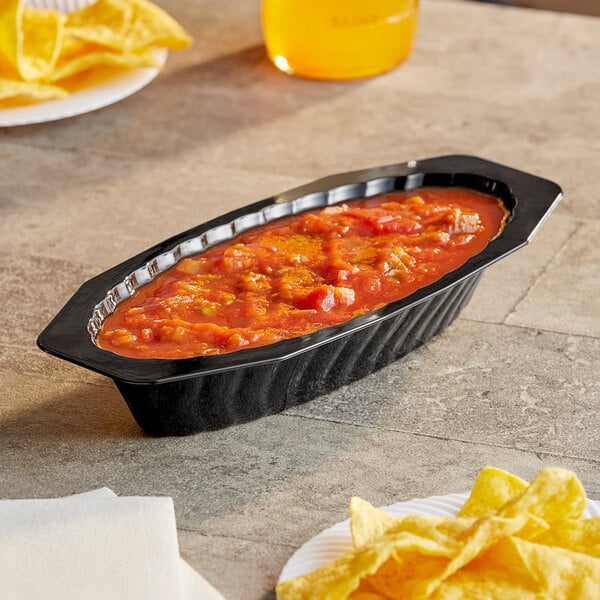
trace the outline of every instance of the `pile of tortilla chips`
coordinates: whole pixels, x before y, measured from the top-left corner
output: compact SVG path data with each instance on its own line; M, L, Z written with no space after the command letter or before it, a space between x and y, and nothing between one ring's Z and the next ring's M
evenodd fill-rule
M495 468L487 467L480 472L468 499L456 517L411 516L396 518L357 498L352 498L350 505L353 551L305 575L280 583L277 588L278 599L361 600L412 600L423 599L446 600L477 599L494 600L567 599L588 600L600 598L600 517L582 519L586 504L586 494L575 474L562 468L544 468L529 485L517 477Z
M191 39L181 26L162 10L147 0L99 0L75 12L67 14L51 10L25 7L24 0L1 0L0 5L0 100L8 98L27 97L39 100L64 97L69 93L60 82L98 65L122 67L159 67L152 48L180 49L190 45Z

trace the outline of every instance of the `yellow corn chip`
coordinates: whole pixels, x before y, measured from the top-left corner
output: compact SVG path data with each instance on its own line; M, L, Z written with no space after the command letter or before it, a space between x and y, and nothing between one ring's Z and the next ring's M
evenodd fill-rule
M7 63L13 66L16 72L18 72L17 66L18 62L19 48L22 37L21 21L23 9L24 0L6 0L0 4L0 52Z
M443 571L433 577L424 580L416 587L414 596L407 596L407 598L427 598L447 579L499 541L509 536L516 536L526 530L529 537L540 533L547 528L544 522L534 516L527 514L521 514L508 519L496 515L480 518L463 537L463 543L457 555L451 560Z
M551 528L531 540L536 543L551 546L563 548L571 551L578 552L600 559L600 517L596 517L584 520L567 520L554 522Z
M349 600L386 600L383 596L377 593L373 587L369 584L367 580L362 580L359 585L357 589L350 593L348 597Z
M520 561L516 558L513 547L506 544L505 538L441 583L437 590L432 594L430 600L472 600L476 599L495 600L541 600L537 593L537 586L535 578L525 570L521 569Z
M6 0L3 7L0 11L0 51L24 81L37 81L45 78L53 69L61 49L64 23L66 19L65 15L55 11L39 9L26 9L23 5L25 0Z
M190 45L192 39L179 24L160 8L146 0L97 0L96 3L68 15L65 31L67 35L124 52L130 52L149 47L164 47L172 49L181 49Z
M22 23L22 37L18 68L23 79L27 81L33 81L45 79L52 72L61 50L64 23L66 19L65 15L56 11L36 9L24 9Z
M475 481L469 497L457 515L461 517L478 517L493 513L508 501L519 495L527 488L528 484L519 477L497 468L488 466L482 469Z
M578 519L582 517L587 504L585 491L575 474L568 470L557 467L549 467L541 470L531 483L522 494L511 500L498 510L497 515L510 518L515 515L528 513L533 514L550 523L557 520Z
M125 49L127 33L131 27L133 16L133 6L129 3L117 0L100 0L68 15L65 29L66 37L75 40L97 44L117 50Z
M418 590L424 580L430 580L438 577L445 569L449 563L449 559L444 557L423 555L419 552L404 552L396 554L385 562L374 574L367 577L366 581L378 592L388 600L402 600L419 597Z
M59 81L96 66L102 65L120 67L160 67L160 63L157 60L152 50L145 50L135 53L121 54L105 50L101 51L88 51L66 58L59 60L52 74L48 79L51 83Z
M279 600L313 600L317 598L326 598L330 600L342 600L359 587L361 578L375 572L386 559L392 551L390 546L382 554L373 549L368 549L363 552L350 553L307 574L279 583L276 589Z
M68 94L66 90L56 85L44 84L36 82L28 82L4 78L0 77L0 100L20 97L38 99L42 100L59 98L64 97Z
M317 599L342 600L358 588L362 579L374 573L393 555L417 552L427 555L449 558L457 552L454 544L446 545L408 533L387 535L386 538L347 554L305 575L282 582L277 587L277 593L280 600L312 600Z
M468 519L452 517L430 516L413 514L397 520L396 524L386 530L385 535L388 536L402 534L411 534L420 538L427 539L439 544L450 548L454 548L454 554L457 553L464 543L464 539L471 533L476 522L474 519Z
M446 543L450 539L456 539L470 529L474 523L475 519L449 517L438 517L419 515L411 515L403 517L395 517L358 497L352 497L350 503L350 528L354 546L356 548L373 542L387 534L411 533L423 537L442 540Z
M500 541L485 554L440 586L438 593L440 598L487 598L494 600L517 599L521 600L536 599L559 600L566 599L587 600L598 599L600 592L600 559L559 548L553 548L516 538L510 537ZM458 595L458 589L462 589L463 595ZM473 589L473 595L468 594ZM450 594L452 587L454 592Z
M514 538L504 540L501 548L505 553L502 557L502 565L511 564L512 552L514 552L516 567L514 571L521 569L532 575L535 579L539 590L539 597L585 600L597 599L600 594L600 559L588 556L584 554L554 547L550 547Z
M374 506L365 500L358 497L351 497L349 508L350 518L350 528L354 547L357 548L365 544L373 541L380 537L385 533L387 529L398 523L399 519Z

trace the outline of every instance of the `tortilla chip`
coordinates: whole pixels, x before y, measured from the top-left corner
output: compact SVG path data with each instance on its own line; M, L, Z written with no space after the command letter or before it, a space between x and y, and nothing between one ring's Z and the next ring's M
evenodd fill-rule
M138 53L122 54L103 50L99 51L87 51L81 54L66 58L61 58L55 68L48 81L55 82L65 79L93 67L102 65L120 67L149 67L160 68L160 64L157 60L152 50L145 50Z
M475 576L480 575L488 569L493 569L497 574L504 570L515 586L519 585L522 595L515 595L514 598L527 598L527 592L536 594L534 598L591 600L599 598L600 582L600 559L560 548L551 547L511 537L502 540L479 560L471 566L471 573ZM500 600L504 596L491 596Z
M160 8L146 0L97 0L97 2L72 13L68 17L65 29L66 35L123 52L134 52L143 48L156 47L163 47L171 49L182 49L190 45L192 39L178 23Z
M351 552L304 575L280 583L276 589L279 600L312 600L319 598L334 600L342 600L359 587L361 580L373 574L392 556L398 556L417 552L425 555L449 558L457 552L454 544L446 545L408 533L388 535L384 539Z
M362 580L359 585L357 589L350 593L347 600L386 600L383 596L376 592L376 590L369 584L367 580Z
M22 37L21 22L24 0L6 0L0 4L0 52L7 63L13 66L17 73L17 69L20 41Z
M357 548L373 541L380 537L385 533L387 529L397 524L399 519L374 506L365 500L358 497L351 497L349 508L350 518L350 528L354 547Z
M457 554L464 543L465 539L472 530L476 522L474 519L469 519L450 517L419 515L413 514L397 520L397 523L391 527L386 531L385 536L389 536L403 534L411 534L420 538L431 540L437 544L453 549L453 555Z
M537 593L537 584L535 578L522 568L522 564L514 554L511 546L507 546L505 540L501 540L487 551L467 565L442 582L438 588L431 596L431 600L471 600L475 599L496 600L539 600Z
M469 497L459 512L457 516L462 517L478 517L494 513L504 504L522 493L529 486L525 481L510 473L494 467L487 466L482 469L475 481Z
M418 552L405 552L396 554L385 562L374 574L367 577L366 581L387 600L406 600L420 597L418 590L421 587L423 580L430 580L438 577L445 569L449 563L449 558L437 556L428 556Z
M126 37L132 23L133 15L133 8L131 4L122 1L100 0L68 15L65 30L66 36L73 39L100 45L117 50L123 49L126 44Z
M531 540L536 543L551 546L558 547L572 551L582 553L596 558L600 558L600 516L583 520L567 520L554 522L551 528Z
M64 24L66 16L55 11L38 9L24 9L22 23L22 38L18 66L19 73L25 81L37 81L45 79L53 70L61 50Z
M362 552L350 553L307 574L277 584L276 592L279 600L312 600L316 598L327 598L331 600L342 600L359 587L361 578L375 572L388 557L392 550L390 546L381 553L373 549L368 549Z
M560 520L573 519L578 519L582 517L587 503L585 490L573 472L557 467L549 467L541 470L531 483L522 494L511 500L498 510L498 515L509 518L515 515L529 513L537 516L549 523Z
M6 4L0 11L0 51L6 60L15 70L24 81L38 81L44 79L53 69L61 49L64 25L66 16L56 11L24 8L24 0L6 0Z
M502 558L503 564L511 564L512 551L516 557L514 562L523 569L534 576L539 587L540 597L557 598L571 598L579 600L595 599L599 598L600 582L600 559L588 556L584 554L554 547L550 547L514 538L503 541L504 554Z
M11 98L23 97L24 99L29 98L43 100L61 98L67 96L68 92L59 86L34 82L28 82L0 77L0 100L5 100Z
M427 580L423 580L416 590L415 598L426 598L437 590L441 584L455 573L467 565L499 541L510 536L516 536L525 531L528 536L533 536L542 532L547 526L543 521L534 516L521 514L508 519L497 516L484 517L475 522L471 529L463 536L462 545L457 555L451 560L443 571Z

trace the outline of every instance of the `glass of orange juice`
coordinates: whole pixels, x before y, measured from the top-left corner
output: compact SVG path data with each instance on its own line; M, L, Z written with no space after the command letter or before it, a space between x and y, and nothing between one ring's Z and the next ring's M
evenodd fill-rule
M419 0L263 0L262 7L263 34L268 55L277 68L287 73L310 78L340 80L366 77L382 73L395 67L407 58L411 50L416 30Z

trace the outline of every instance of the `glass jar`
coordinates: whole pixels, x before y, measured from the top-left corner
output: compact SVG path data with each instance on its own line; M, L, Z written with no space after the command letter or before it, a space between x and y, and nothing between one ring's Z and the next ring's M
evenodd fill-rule
M262 0L262 21L264 38L268 55L277 68L287 73L310 78L340 80L372 76L394 68L406 59L410 53L417 25L418 0L307 0Z

